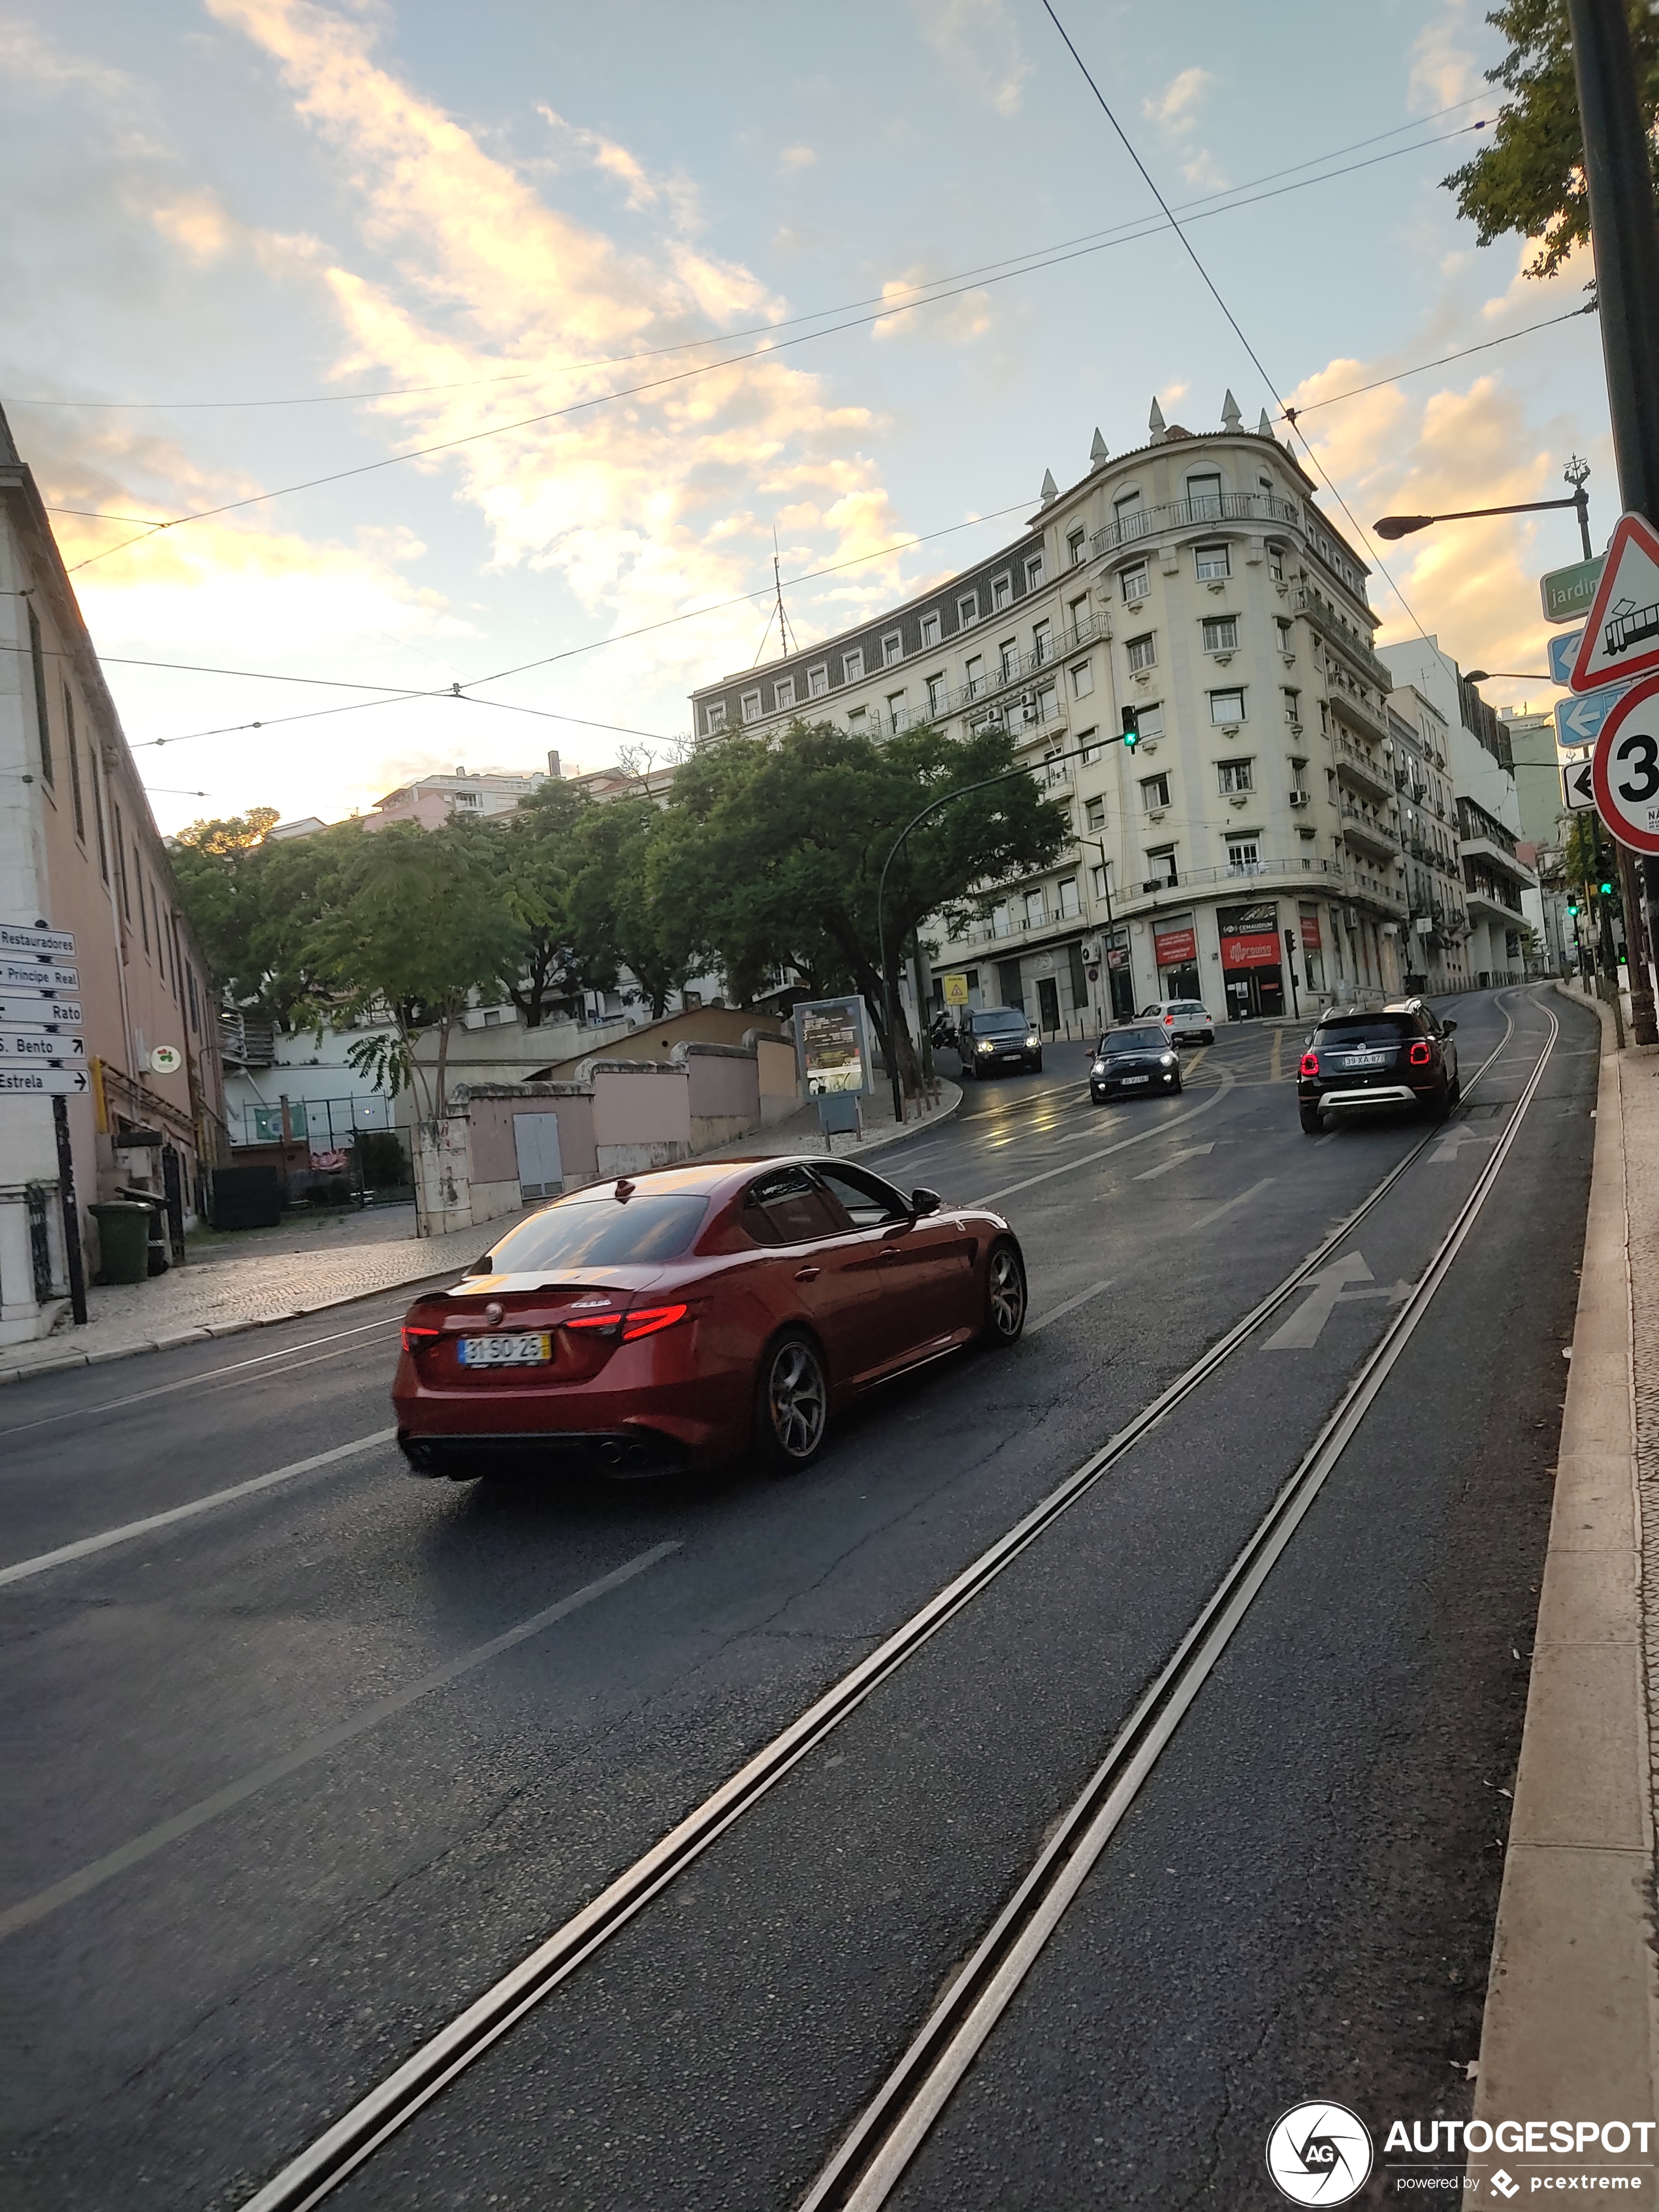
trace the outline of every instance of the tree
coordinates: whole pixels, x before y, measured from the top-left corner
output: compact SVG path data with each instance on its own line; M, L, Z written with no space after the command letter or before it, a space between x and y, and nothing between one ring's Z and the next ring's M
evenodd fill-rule
M298 1013L309 1019L327 987L307 960L315 924L338 891L340 878L365 835L361 823L352 820L307 836L272 842L266 833L277 817L276 810L259 806L242 817L192 823L175 839L170 857L183 902L216 984L242 1006L258 1006L284 1022Z
M1456 193L1460 212L1474 222L1482 246L1511 232L1538 242L1540 249L1526 272L1537 279L1554 276L1574 247L1589 240L1589 203L1583 174L1583 145L1565 0L1509 0L1486 18L1510 41L1506 58L1486 76L1515 96L1503 104L1492 143L1443 182ZM1659 193L1659 11L1650 0L1628 0L1640 106L1646 125L1656 196Z
M393 1036L361 1040L348 1054L391 1091L409 1085L422 1120L436 1122L446 1111L448 1052L453 1028L474 990L490 989L503 974L514 972L520 940L501 888L493 830L484 824L452 823L434 832L414 823L394 823L377 834L359 836L325 907L308 933L305 954L326 995L312 1011L319 1027L325 1019L391 1018ZM437 1042L435 1065L428 1070L416 1056L420 1038L434 1030Z
M590 806L574 827L569 907L572 939L584 973L595 988L614 988L625 969L655 1018L662 1018L670 1000L706 962L707 931L694 911L673 914L653 895L653 852L665 834L663 810L647 797L622 797Z
M1005 731L991 727L960 743L924 726L878 743L825 725L794 723L775 742L737 732L699 752L678 775L652 876L662 923L682 938L700 931L738 986L793 964L817 982L844 980L863 996L878 1034L908 1091L919 1090L922 1076L902 1007L890 1038L880 960L883 933L890 964L924 918L975 902L1052 860L1070 840L1069 815L1023 775L958 799L915 830L890 864L880 930L876 900L884 864L902 830L928 802L1015 769L1014 750Z
M585 979L572 935L570 900L573 876L578 862L575 833L593 803L566 782L549 780L522 800L498 834L498 860L506 906L519 930L519 960L500 980L529 1028L541 1027L550 1010L583 988Z
M194 934L216 985L221 988L247 970L258 869L252 859L279 817L276 808L258 805L240 817L197 820L170 841L171 866Z

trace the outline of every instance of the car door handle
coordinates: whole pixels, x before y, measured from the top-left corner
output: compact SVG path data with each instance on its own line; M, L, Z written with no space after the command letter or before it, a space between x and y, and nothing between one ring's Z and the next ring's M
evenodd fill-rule
M817 1266L805 1266L797 1270L794 1279L799 1282L809 1282L818 1278L821 1271Z
M902 1248L896 1245L881 1247L878 1256L884 1261L895 1261L902 1255Z

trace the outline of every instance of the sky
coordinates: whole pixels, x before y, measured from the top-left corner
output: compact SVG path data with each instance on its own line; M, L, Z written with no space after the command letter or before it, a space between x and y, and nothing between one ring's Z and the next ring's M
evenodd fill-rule
M1064 486L1085 474L1096 427L1115 453L1144 444L1151 401L1195 432L1216 428L1229 387L1249 422L1299 406L1325 510L1352 539L1375 517L1563 496L1562 465L1584 456L1598 547L1618 513L1597 330L1583 316L1417 375L1403 372L1581 307L1588 266L1533 282L1520 240L1480 248L1439 179L1480 146L1502 42L1466 0L1279 0L1267 11L1204 0L1055 0L1056 13L1262 366L1230 326L1038 0L841 0L835 9L723 0L473 0L462 10L422 0L0 0L0 173L13 218L0 241L0 402L55 514L59 541L164 830L259 805L333 820L432 770L605 767L629 745L662 755L690 726L689 690L775 653L774 547L796 642L827 635L990 552L1035 510L1045 469ZM1431 631L1468 667L1543 668L1537 574L1578 557L1571 513L1445 526L1388 548L1370 589L1384 640ZM1492 683L1498 705L1553 696L1542 683Z

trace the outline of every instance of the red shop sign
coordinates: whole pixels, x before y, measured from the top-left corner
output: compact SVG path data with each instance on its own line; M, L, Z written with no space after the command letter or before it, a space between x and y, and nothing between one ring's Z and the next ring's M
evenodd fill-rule
M1319 922L1316 916L1304 915L1300 919L1302 944L1305 951L1316 951L1322 948L1322 939Z
M1246 969L1278 965L1281 955L1276 932L1223 937L1219 939L1223 969Z
M1155 931L1154 938L1157 964L1161 968L1189 963L1196 960L1195 929L1188 926L1165 931Z

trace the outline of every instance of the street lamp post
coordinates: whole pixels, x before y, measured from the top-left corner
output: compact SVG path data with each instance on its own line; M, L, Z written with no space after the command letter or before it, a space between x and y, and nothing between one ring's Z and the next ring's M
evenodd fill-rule
M1569 508L1577 510L1583 559L1594 558L1588 518L1588 496L1583 486L1590 471L1576 455L1569 461L1563 477L1575 486L1572 495L1565 499L1518 503L1476 510L1455 511L1436 515L1395 514L1381 517L1371 526L1376 535L1387 540L1395 540L1440 522Z
M1078 839L1078 842L1099 851L1102 857L1102 892L1106 908L1107 929L1106 957L1103 963L1106 988L1105 997L1109 1024L1117 1018L1113 983L1111 955L1115 949L1115 927L1109 887L1109 861L1103 840L1084 836Z

